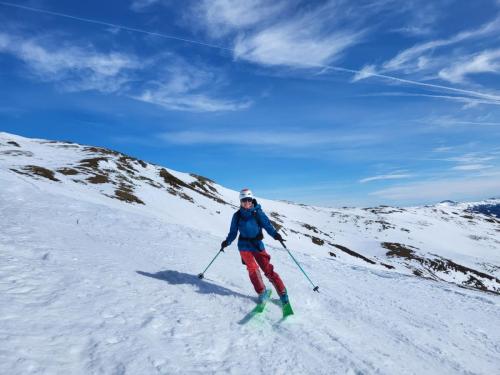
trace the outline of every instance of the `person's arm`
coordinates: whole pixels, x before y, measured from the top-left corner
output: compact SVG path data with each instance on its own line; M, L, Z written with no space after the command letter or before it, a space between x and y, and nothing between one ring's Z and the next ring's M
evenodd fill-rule
M232 218L230 228L230 230L226 238L225 242L226 246L228 246L236 239L238 231L238 225L237 214L235 213Z
M276 237L278 233L272 224L267 216L260 208L256 210L260 224L266 231L271 237L276 238Z

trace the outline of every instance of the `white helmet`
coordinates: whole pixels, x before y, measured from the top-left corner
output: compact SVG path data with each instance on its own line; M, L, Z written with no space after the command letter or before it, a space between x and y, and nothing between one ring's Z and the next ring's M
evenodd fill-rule
M251 190L247 188L246 188L242 190L241 190L239 195L239 199L241 200L245 198L252 198L253 200L253 194Z

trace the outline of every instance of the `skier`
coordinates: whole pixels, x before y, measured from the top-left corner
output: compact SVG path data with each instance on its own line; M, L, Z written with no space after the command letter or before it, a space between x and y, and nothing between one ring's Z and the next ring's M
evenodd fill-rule
M263 271L265 275L273 285L279 296L283 306L289 303L287 291L283 282L278 274L274 271L274 267L270 262L270 255L266 252L262 239L263 239L262 228L266 230L270 236L279 241L284 241L282 237L272 225L270 221L254 198L251 190L247 189L243 189L239 194L241 208L233 215L229 233L227 237L221 244L222 249L230 245L235 240L239 229L238 247L243 264L246 265L250 279L259 297L259 303L264 302L264 299L269 296L270 291L267 290L263 282L259 268L260 267Z

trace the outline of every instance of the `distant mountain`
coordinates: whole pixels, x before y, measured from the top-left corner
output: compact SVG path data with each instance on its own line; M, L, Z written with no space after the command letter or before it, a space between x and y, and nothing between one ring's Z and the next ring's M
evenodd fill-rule
M491 216L500 219L500 202L498 203L484 204L480 204L472 206L469 210L470 212L483 214L487 216Z
M458 202L450 200L444 200L440 202L440 204L451 205L457 205L458 203Z

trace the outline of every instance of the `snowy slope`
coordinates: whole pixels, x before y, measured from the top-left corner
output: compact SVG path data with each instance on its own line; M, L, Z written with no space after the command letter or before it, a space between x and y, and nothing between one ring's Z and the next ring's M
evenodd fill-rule
M219 257L202 282L196 276L217 252L237 203L237 193L201 177L183 173L86 146L29 139L0 132L0 336L2 340L0 367L1 374L66 374L277 373L353 374L384 373L496 373L500 367L500 321L498 310L499 245L496 234L500 226L495 218L467 211L475 204L443 204L430 207L395 208L322 208L259 199L266 211L282 229L294 254L322 291L316 294L285 252L267 237L265 241L276 268L287 285L296 314L290 321L281 322L276 299L261 319L240 324L255 303L253 291L234 245ZM450 269L434 270L432 260L446 259L487 276ZM469 276L474 277L493 293L465 288ZM96 168L82 166L82 160L100 158ZM73 168L77 174L62 174L63 168Z
M388 269L400 273L454 283L462 286L500 293L500 243L498 234L500 230L500 218L472 208L475 207L500 207L500 200L470 203L444 202L434 206L399 208L383 206L370 208L348 208L334 209L259 199L269 216L287 239L290 247L314 255L334 257L339 261L362 265L376 269ZM207 232L222 238L227 234L230 217L238 205L237 192L225 188L205 177L179 172L139 160L112 150L63 142L31 139L0 132L0 168L10 175L17 175L18 180L58 194L107 205L115 205L115 200L121 201L117 207L133 212L150 215L170 223L183 225Z

